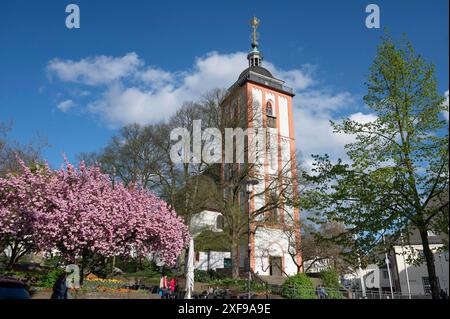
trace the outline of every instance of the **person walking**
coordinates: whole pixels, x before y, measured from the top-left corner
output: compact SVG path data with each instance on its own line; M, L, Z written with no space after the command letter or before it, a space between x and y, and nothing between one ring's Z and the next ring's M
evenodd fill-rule
M51 299L69 299L69 290L66 281L67 277L67 273L62 273L58 278L53 286L53 292L51 296Z
M169 283L169 293L171 298L175 297L176 280L175 278L172 278Z
M320 286L320 292L321 298L319 299L327 299L328 295L324 287L322 286Z
M166 275L163 275L160 280L159 289L159 294L161 297L161 299L166 299L167 296L168 280Z

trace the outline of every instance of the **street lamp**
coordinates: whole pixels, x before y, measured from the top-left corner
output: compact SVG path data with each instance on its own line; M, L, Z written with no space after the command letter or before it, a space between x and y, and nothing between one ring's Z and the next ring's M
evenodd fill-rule
M250 264L251 250L251 245L250 241L251 237L251 210L250 199L250 195L255 185L259 184L259 180L251 178L247 179L242 182L246 185L246 190L248 198L248 249L247 253L248 257L248 284L247 288L248 298L249 300L251 297L251 268Z

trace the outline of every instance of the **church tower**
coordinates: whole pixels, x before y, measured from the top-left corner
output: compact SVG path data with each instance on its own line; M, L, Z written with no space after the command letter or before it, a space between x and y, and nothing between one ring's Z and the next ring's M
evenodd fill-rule
M222 110L231 117L239 118L241 127L245 129L252 128L257 131L263 129L265 137L257 148L262 151L256 155L256 164L251 169L251 176L259 182L240 196L241 208L244 214L250 210L250 230L249 243L244 239L240 250L241 260L241 266L248 265L248 255L247 244L250 251L250 268L254 273L265 276L281 276L297 274L302 257L295 251L300 239L299 218L299 209L288 205L289 200L284 200L282 204L276 203L277 199L288 196L294 200L297 195L297 178L293 112L292 108L293 90L285 85L283 81L274 77L270 71L263 67L263 57L259 47L257 29L261 22L255 17L251 20L252 32L252 38L251 49L247 56L248 66L239 76L236 82L229 88L228 93L222 104ZM223 174L225 179L232 175L234 170L242 169L242 165L223 163Z

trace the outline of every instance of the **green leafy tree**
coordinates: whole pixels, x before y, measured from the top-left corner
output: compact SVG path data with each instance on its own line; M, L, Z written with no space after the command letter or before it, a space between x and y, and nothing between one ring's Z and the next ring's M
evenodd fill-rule
M329 298L334 299L339 299L343 298L343 297L342 293L338 290L342 287L341 286L339 278L339 274L337 270L333 268L329 268L331 269L325 270L320 272L320 277L323 283L323 286L326 287Z
M433 252L429 246L428 230L435 230L434 222L440 215L448 213L448 193L448 126L441 113L448 110L448 106L444 102L444 97L438 93L433 64L425 61L413 48L407 40L397 41L386 35L380 45L367 82L368 94L363 98L367 105L376 116L374 121L363 123L347 119L339 123L332 122L335 133L353 134L355 140L346 146L349 164L340 160L334 165L327 155L315 157L315 175L308 177L316 183L316 187L310 191L315 199L311 204L322 213L322 219L337 221L347 226L347 231L333 239L344 244L353 241L353 249L348 256L365 256L379 249L384 250L403 233L407 233L415 229L419 231L430 282L433 298L439 298L438 280L436 276ZM354 241L355 234L359 240ZM386 245L382 242L386 237Z

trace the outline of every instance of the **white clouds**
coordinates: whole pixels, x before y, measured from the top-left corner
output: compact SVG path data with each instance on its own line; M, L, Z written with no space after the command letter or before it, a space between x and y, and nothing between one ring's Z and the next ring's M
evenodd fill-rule
M197 58L190 69L174 72L147 65L133 52L120 57L99 56L82 59L78 61L55 59L49 62L47 69L49 73L65 83L71 83L81 93L85 86L89 86L89 92L98 91L83 98L88 100L85 110L98 116L108 124L115 127L133 123L147 124L165 120L171 115L186 101L197 99L208 90L215 88L227 88L235 82L240 74L248 65L245 51L228 54L221 54L217 52L212 52ZM337 120L355 106L355 99L350 92L335 92L329 89L319 89L314 86L319 82L314 79L314 67L305 64L296 69L285 70L278 68L270 62L264 61L264 66L276 77L283 80L298 93L294 100L294 118L297 144L307 162L311 154L322 154L327 153L342 157L345 155L343 146L351 141L351 137L333 134L329 119ZM60 110L66 112L76 103L68 99L57 106ZM357 113L352 116L364 121L370 119L370 115ZM80 99L82 95L72 94Z
M137 74L137 80L143 81L145 83L149 85L154 85L158 87L171 82L175 80L175 76L171 73L160 69L150 67L145 70Z
M70 109L75 106L75 104L71 99L60 102L57 106L57 108L63 112L67 112Z
M343 92L333 93L328 91L322 90L313 90L300 93L298 98L300 101L302 107L305 108L311 112L318 114L318 115L323 117L324 113L328 116L330 112L336 111L343 110L354 104L354 99L352 95L348 92Z
M379 118L374 114L364 114L360 112L358 112L349 116L349 119L353 121L358 122L362 124L365 124L376 121Z
M449 91L448 89L445 93L445 97L446 99L444 103L444 106L445 104L448 109L449 105ZM448 124L449 120L449 111L443 111L442 113Z
M166 119L177 110L182 97L179 93L166 87L156 92L150 91L146 91L136 87L126 87L118 84L110 87L102 94L101 98L89 104L87 108L90 112L100 115L109 124L113 126L124 125L132 123L138 123L143 124L154 123Z
M276 66L269 62L264 62L264 66L277 78L285 81L287 85L291 87L296 91L305 89L313 85L315 82L312 77L312 74L314 70L314 67L310 65L304 65L299 69L287 70L278 69Z
M139 59L136 53L129 53L122 57L116 58L105 56L98 56L85 58L78 61L54 59L49 62L46 69L52 74L56 75L59 79L65 82L71 82L80 83L93 86L109 83L127 76L134 72L138 66L142 63Z

